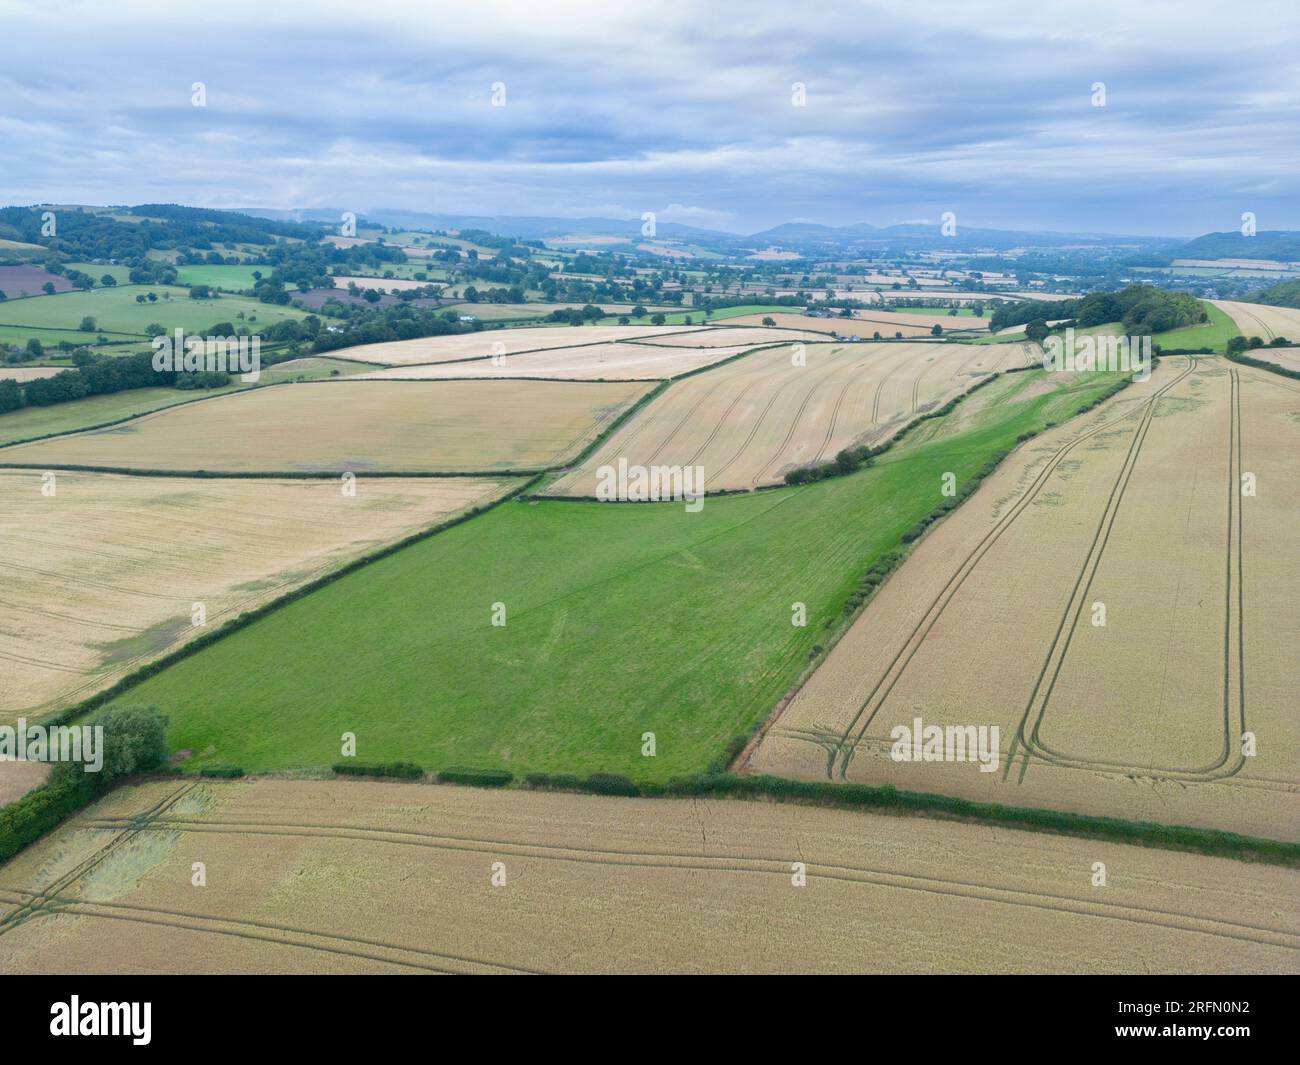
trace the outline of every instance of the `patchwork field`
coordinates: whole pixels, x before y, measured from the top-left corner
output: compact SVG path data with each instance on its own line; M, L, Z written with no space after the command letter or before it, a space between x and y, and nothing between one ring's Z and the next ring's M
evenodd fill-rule
M42 494L43 478L37 471L0 470L0 720L74 701L109 686L118 677L251 608L315 578L349 560L500 495L510 483L476 478L360 479L351 498L333 481L195 480L57 472L53 497ZM204 603L205 625L192 625L194 603Z
M1292 973L1300 961L1300 872L1197 856L958 824L770 804L629 799L377 783L264 780L229 784L152 783L120 789L0 870L0 968L7 972L323 973L696 972L1117 972ZM1108 864L1108 887L1089 886L1094 861ZM193 861L205 864L206 886L191 886ZM792 884L793 862L805 863L807 886ZM506 882L492 885L495 862Z
M825 341L825 335L807 330L767 327L751 328L740 326L720 326L715 328L702 329L679 334L670 334L634 343L661 346L700 347L745 346L755 346L779 342L806 342Z
M411 365L488 357L496 354L508 356L527 352L589 344L602 344L687 331L694 327L676 326L593 326L522 327L515 329L494 329L470 333L364 345L331 352L332 356L388 365Z
M125 693L123 700L156 705L171 717L170 744L197 752L192 767L225 760L254 771L327 766L337 760L339 734L353 731L363 759L413 761L432 770L456 764L572 773L617 772L653 782L701 770L737 735L765 716L805 666L868 567L934 505L935 486L947 471L961 484L1022 433L1062 419L1110 383L1104 380L1057 381L1036 370L1000 379L976 396L1007 387L979 420L946 436L910 438L888 454L895 461L814 485L711 499L695 514L676 504L617 505L559 500L512 502L366 566L177 663ZM659 737L656 758L641 757L642 734L649 729ZM793 602L806 605L807 626L791 625ZM500 627L491 624L497 602L506 612ZM347 669L338 669L338 647L347 647Z
M548 489L549 494L594 497L600 468L626 460L629 465L702 466L707 490L746 489L779 482L790 468L832 459L840 449L858 443L880 443L913 418L965 390L993 370L1021 364L1030 357L1025 346L982 347L936 344L808 344L805 365L795 365L791 347L782 344L674 384L576 469L557 479Z
M1211 300L1206 301L1226 313L1234 322L1242 335L1249 337L1257 336L1266 341L1282 336L1294 342L1300 342L1300 309L1280 307L1234 301Z
M186 331L207 333L218 322L262 327L287 319L301 319L307 313L296 308L262 303L250 297L224 295L218 298L192 299L184 287L159 285L120 285L115 287L62 293L25 300L0 301L0 325L13 327L18 333L50 342L61 338L48 338L41 329L76 330L83 317L94 318L95 330L80 335L82 343L102 333L117 338L131 336L144 338L146 325L158 323L168 330L183 327ZM153 292L158 298L155 302L136 303L136 296Z
M574 455L646 389L644 384L545 382L359 382L348 380L267 387L149 414L118 426L0 449L0 463L48 466L88 466L103 469L236 472L368 472L486 472L552 466Z
M1176 358L1089 415L1023 446L947 521L931 532L772 725L749 765L756 770L814 778L850 779L1007 803L1223 829L1290 841L1300 837L1300 732L1292 715L1297 679L1292 637L1300 626L1297 598L1297 489L1288 467L1300 441L1300 389L1281 378L1216 360ZM998 726L1002 735L997 770L985 773L972 764L893 761L893 730L918 718L936 726ZM1257 491L1243 494L1245 474L1254 475Z

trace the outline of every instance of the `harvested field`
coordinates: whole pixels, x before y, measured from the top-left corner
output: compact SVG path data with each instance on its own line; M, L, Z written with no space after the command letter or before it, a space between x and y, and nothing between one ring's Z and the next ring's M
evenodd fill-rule
M195 480L58 472L55 496L42 495L42 476L34 471L0 471L0 721L75 701L106 687L122 675L251 608L339 567L345 562L500 495L510 482L471 478L357 480L355 496L346 497L334 481ZM192 625L193 604L205 604L205 625Z
M1300 441L1300 389L1280 378L1218 360L1176 358L1095 411L1023 446L951 517L929 534L777 719L750 762L753 769L796 776L855 780L1005 803L1212 828L1286 840L1300 838L1300 738L1293 713L1297 677L1292 642L1300 623L1297 596L1297 491L1288 467ZM893 761L893 730L918 718L938 727L998 726L1001 738L996 772L981 772L971 763ZM1258 494L1242 495L1242 474L1255 474ZM1244 755L1243 734L1256 736L1257 753Z
M630 799L369 782L260 780L235 783L153 783L121 788L0 869L0 968L9 973L153 972L450 973L1122 972L1292 973L1300 962L1300 873L1277 867L954 823L763 803ZM1109 868L1105 890L1089 886L1095 860ZM207 886L191 887L193 861L205 864ZM792 884L793 862L806 865L806 887ZM493 863L503 866L505 884L492 886Z
M410 279L357 276L334 276L334 288L347 290L351 284L362 290L374 289L387 293L422 288L426 286L429 282Z
M691 331L701 331L699 327L685 326L571 326L539 327L532 326L513 329L496 329L436 337L363 345L330 352L332 356L388 365L411 365L487 357L500 353L507 356L526 352L591 344L602 344Z
M1266 341L1279 337L1285 337L1293 342L1300 342L1300 309L1277 307L1259 304L1220 300L1206 301L1228 314L1242 334L1247 337L1257 336Z
M895 330L902 330L905 336L920 335L929 335L934 325L938 325L946 332L957 330L983 332L988 331L988 320L970 315L951 316L944 313L923 313L903 311L854 310L852 322L845 322L845 328L854 323L853 328L858 330L868 328L872 331L879 330L885 336L891 336Z
M162 387L129 390L93 396L43 407L27 407L0 415L0 446L58 433L72 432L110 423L167 407L195 401L196 397L193 391ZM239 384L204 392L203 397L229 393L249 386Z
M559 478L547 491L558 495L595 496L598 469L625 459L629 465L702 466L707 490L744 489L780 482L788 469L833 458L840 449L857 443L880 443L918 414L934 408L1009 361L1017 365L1027 358L1025 345L974 347L938 344L819 344L806 346L806 365L795 366L788 345L761 351L707 373L675 383L577 469Z
M811 317L800 313L764 312L730 317L726 319L728 326L746 326L768 328L779 328L813 332L830 335L836 332L840 327L841 319ZM776 327L766 327L762 325L764 318L771 318L776 322Z
M20 383L54 376L68 368L54 367L0 367L0 380L13 380Z
M645 390L646 385L627 383L515 382L389 382L350 380L270 386L150 414L118 426L0 449L0 463L47 466L86 466L104 469L234 472L487 472L538 468L558 464L575 454Z
M392 367L363 374L358 380L396 380L546 378L560 380L656 380L669 378L719 362L753 349L755 345L693 348L622 342L607 344L597 344L503 356L500 360L488 359Z

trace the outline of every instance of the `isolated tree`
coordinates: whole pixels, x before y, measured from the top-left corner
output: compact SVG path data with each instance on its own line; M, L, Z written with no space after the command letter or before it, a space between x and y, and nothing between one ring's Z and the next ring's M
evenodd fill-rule
M42 291L49 296L55 293L55 286L53 282L47 281L42 286Z
M770 326L768 327L776 326L776 320L770 316L765 316L762 320L761 324L764 326Z
M84 316L79 325L79 330L85 332L94 332L97 328L97 324L95 318L91 316Z
M936 323L932 326L931 333L932 335L937 336L941 335L943 333L943 329L942 325Z
M116 278L111 274L106 273L101 277L100 284L104 287L114 287L117 283Z
M33 337L28 340L26 346L26 353L31 358L41 358L44 354L44 350L43 346L38 338Z

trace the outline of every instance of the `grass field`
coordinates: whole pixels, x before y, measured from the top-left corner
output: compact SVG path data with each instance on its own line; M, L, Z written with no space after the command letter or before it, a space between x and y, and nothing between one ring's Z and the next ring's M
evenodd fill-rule
M331 381L257 388L209 402L160 411L117 426L0 450L0 463L48 466L68 465L109 469L244 472L494 472L552 466L571 457L649 387L635 383Z
M0 302L0 327L6 327L4 340L11 334L25 342L30 335L50 344L65 336L51 337L42 330L55 329L72 332L70 339L91 340L101 332L113 339L145 336L144 329L153 322L169 330L177 328L206 333L217 322L228 322L254 330L283 320L304 318L307 312L295 308L265 304L251 298L227 295L208 299L189 299L188 289L176 286L122 285L112 287ZM94 318L97 329L89 333L77 331L84 317ZM137 303L135 297L152 292L159 296L156 302Z
M325 766L336 760L341 732L356 732L360 758L413 760L430 768L461 764L572 772L615 771L654 781L703 768L733 737L763 717L808 662L864 570L935 504L942 472L952 471L960 484L1021 434L1107 386L1099 379L990 406L983 423L916 447L898 446L888 464L808 487L710 500L695 514L678 505L515 501L379 561L292 603L131 689L123 699L156 704L171 716L171 744L252 769ZM645 731L657 733L657 757L640 756ZM807 627L790 624L795 602L806 604ZM494 603L505 604L506 625L491 625ZM337 648L348 647L346 668L339 669Z
M1203 826L1286 840L1297 836L1296 730L1290 715L1293 670L1288 637L1300 624L1292 588L1296 580L1295 489L1284 468L1298 441L1297 389L1279 378L1209 360L1168 359L1146 385L1135 385L1081 422L1066 426L1022 449L949 521L928 536L780 717L752 761L758 771L879 783L982 800ZM998 772L981 773L969 765L895 762L889 755L892 729L918 715L939 726L998 725L1003 738ZM1246 730L1271 737L1268 749L1243 758L1241 737ZM1248 498L1238 488L1245 470L1272 488Z
M628 799L370 782L258 780L239 784L156 782L119 789L0 870L0 968L9 973L239 973L586 972L907 973L1294 972L1300 952L1300 874L1288 869L994 828L766 803ZM1099 860L1111 871L1104 892L1090 886L1086 873ZM204 862L208 887L191 887L193 861ZM793 861L806 865L807 887L791 886ZM490 878L494 863L504 863L505 884L494 888Z
M970 387L992 370L1025 363L1022 345L980 349L941 344L837 344L824 342L804 346L805 364L793 365L796 348L782 343L674 384L577 468L554 482L553 494L594 497L601 467L618 465L701 466L707 490L747 489L780 482L788 469L833 459L840 449L859 443L878 444L911 419Z
M4 619L0 625L0 720L60 705L102 689L127 672L255 606L344 563L500 494L507 483L471 478L360 480L354 497L344 496L339 485L329 481L191 480L58 472L54 496L43 496L41 473L0 469L0 565ZM205 604L205 626L190 623L195 602Z
M199 398L226 394L249 386L233 384L227 387L199 392L169 388L144 388L96 396L44 407L29 407L0 415L0 447L20 441L57 433L72 432L117 421L178 404L190 402Z
M252 289L258 280L253 275L260 272L263 277L269 277L273 268L269 266L243 265L223 265L212 265L179 266L177 270L178 282L182 285L198 285L205 284L228 291L240 291Z
M1153 335L1153 342L1165 350L1207 348L1222 354L1228 341L1241 332L1232 318L1219 307L1207 301L1203 301L1210 320L1203 324L1163 332Z

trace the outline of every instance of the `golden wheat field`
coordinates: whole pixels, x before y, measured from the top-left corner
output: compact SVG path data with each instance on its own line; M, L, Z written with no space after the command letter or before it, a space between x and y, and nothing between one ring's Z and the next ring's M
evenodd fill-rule
M586 344L603 344L640 338L701 331L701 326L593 326L526 327L510 329L492 329L469 333L363 345L329 352L329 356L385 365L411 365L523 353Z
M1234 301L1208 300L1215 306L1230 316L1242 334L1247 337L1257 336L1266 341L1283 336L1295 343L1300 343L1300 309L1280 307Z
M1300 347L1288 347L1286 348L1263 348L1253 349L1246 353L1251 357L1270 362L1285 369L1300 372Z
M114 469L237 472L263 471L276 472L488 472L549 466L566 460L592 440L649 386L635 383L507 382L450 381L440 382L342 381L270 386L159 411L107 428L0 449L0 463L53 466L66 465Z
M1031 357L1023 345L867 344L823 343L769 348L674 384L608 440L578 468L560 477L548 490L559 495L594 496L599 469L625 459L629 465L702 466L707 490L744 489L780 482L788 469L833 458L840 449L856 443L879 443L912 419L972 386L986 374Z
M731 358L753 348L753 344L728 347L689 347L620 342L607 344L595 344L503 356L499 358L393 367L358 375L356 380L425 380L543 378L561 380L659 380L673 377Z
M0 968L8 972L400 973L640 972L1133 972L1295 972L1300 958L1300 873L1282 868L988 827L765 803L603 797L370 782L264 780L215 784L170 781L124 786L0 869ZM1093 862L1107 866L1107 886L1091 886ZM194 863L202 863L205 886L194 886ZM796 862L803 863L805 886L795 886Z
M1147 384L1134 384L1097 410L1021 447L954 515L930 532L776 719L750 761L750 769L807 777L857 780L1007 803L1215 828L1286 840L1300 838L1300 733L1293 712L1297 679L1293 640L1300 627L1295 483L1290 468L1300 436L1300 386L1267 372L1239 368L1223 359L1176 359L1163 362ZM939 727L998 726L1001 740L992 773L968 763L896 760L890 747L916 719Z
M0 471L0 722L20 714L70 703L102 689L134 669L247 610L326 573L345 562L500 495L510 483L480 478L356 479L354 495L345 495L341 481L158 478L54 471L53 495L42 494L48 482L39 471ZM203 624L195 625L195 604L203 604Z

